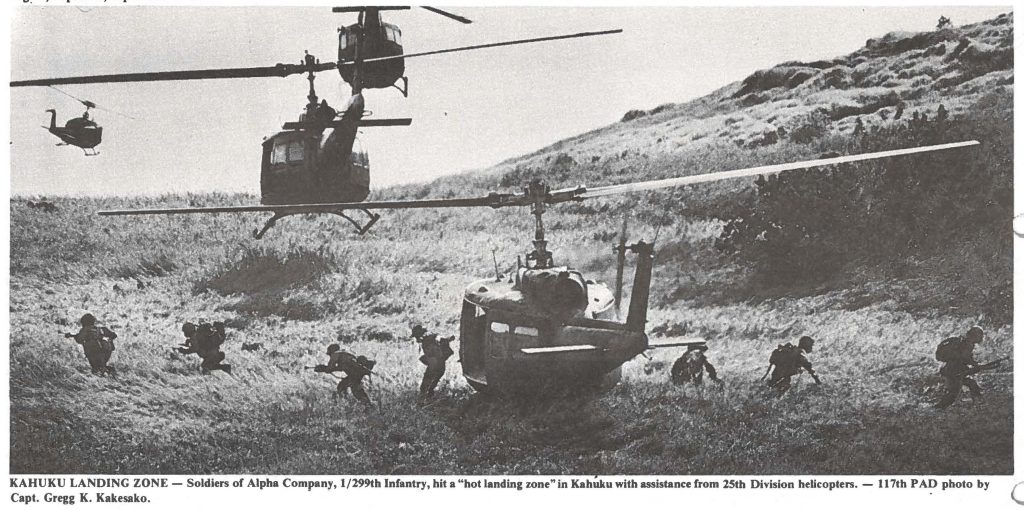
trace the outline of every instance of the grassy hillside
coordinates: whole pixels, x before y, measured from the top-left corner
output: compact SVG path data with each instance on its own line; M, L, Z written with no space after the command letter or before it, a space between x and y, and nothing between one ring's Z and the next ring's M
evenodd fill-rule
M410 322L454 335L464 285L493 272L492 247L502 268L510 267L532 237L532 217L518 210L388 212L370 233L359 238L334 218L296 217L283 220L260 242L249 237L263 220L251 215L100 219L92 212L108 208L252 203L256 197L218 194L151 198L57 199L54 214L25 206L29 196L11 199L11 471L19 473L667 473L843 473L1009 473L1012 469L1012 366L978 376L987 399L963 401L941 413L930 408L942 389L933 355L936 342L980 321L989 333L977 356L986 360L1012 351L1010 209L987 187L963 199L996 212L947 232L944 225L915 225L943 242L917 244L883 260L855 256L826 278L766 279L750 261L715 249L725 223L764 201L747 181L555 207L545 218L555 258L604 281L613 277L611 244L625 211L633 216L633 237L659 238L648 332L655 341L699 333L710 341L709 356L725 382L699 390L669 385L667 371L678 351L656 351L625 364L622 383L604 393L531 401L494 399L469 390L453 357L438 400L417 406L416 390L422 370L416 345L408 338ZM975 25L922 34L890 34L847 56L824 62L783 64L688 103L631 113L623 121L477 173L377 191L374 199L477 195L496 188L518 188L538 175L554 186L607 183L711 171L847 152L862 139L854 131L906 127L916 114L934 117L939 104L987 145L994 168L1011 161L1012 111L1012 14ZM370 410L333 395L333 379L301 368L324 361L326 344L334 342L378 360ZM758 384L772 347L805 334L818 338L813 360L825 384L817 387L803 377L784 398L774 398ZM225 350L236 371L201 376L194 361L171 353L184 320L226 320L229 335ZM87 309L118 333L114 378L92 377L78 345L62 337ZM1012 189L1009 173L993 170L990 187ZM262 351L241 351L244 342L261 342Z

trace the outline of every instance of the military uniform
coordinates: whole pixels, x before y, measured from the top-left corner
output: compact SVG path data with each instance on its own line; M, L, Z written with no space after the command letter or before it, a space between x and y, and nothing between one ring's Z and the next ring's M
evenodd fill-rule
M674 384L683 384L687 382L691 382L697 386L701 386L704 373L706 371L710 379L717 382L719 381L715 368L707 359L704 353L707 350L707 346L689 346L686 352L676 360L671 369L671 379Z
M964 386L968 388L974 398L981 398L981 389L975 380L970 376L977 372L978 364L975 360L973 351L976 344L981 342L983 335L981 328L975 327L968 331L967 335L948 338L940 343L940 350L949 349L944 354L945 361L939 372L945 379L946 393L935 406L939 408L946 408L958 399Z
M186 354L197 353L202 360L200 366L202 372L207 373L213 370L221 370L227 373L231 372L231 365L223 363L227 355L219 349L226 339L226 331L223 322L214 322L213 325L202 322L197 326L187 321L183 326L183 332L186 338L183 347L177 349L179 353Z
M87 313L80 321L82 326L78 333L70 335L79 344L83 346L84 353L91 366L92 374L113 373L113 368L107 365L114 349L113 341L118 336L107 327L95 326L95 317Z
M321 365L317 370L330 373L338 371L345 372L345 377L337 384L337 391L339 395L344 395L347 389L357 400L366 404L372 404L362 384L362 379L372 373L372 369L375 363L364 356L355 356L350 353L343 351L335 344L328 347L329 360L326 366Z
M438 339L436 334L426 334L426 330L420 326L414 326L413 331L413 336L420 344L423 354L419 359L426 367L419 391L421 397L428 397L434 395L436 387L445 374L446 368L446 361L453 353L449 343L455 339L453 337Z
M815 382L820 384L820 380L814 371L811 363L804 354L812 351L814 340L807 336L803 336L796 347L789 343L777 347L771 354L769 368L771 375L768 382L768 387L778 389L780 393L785 393L791 386L791 379L802 370L806 370L811 375Z

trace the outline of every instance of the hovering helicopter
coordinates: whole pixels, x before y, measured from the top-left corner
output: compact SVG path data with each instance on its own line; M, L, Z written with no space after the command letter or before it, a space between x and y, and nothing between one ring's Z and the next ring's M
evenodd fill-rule
M516 40L408 54L403 53L398 26L382 22L379 11L405 9L409 7L337 7L334 12L359 12L359 23L339 29L339 62L323 62L307 52L299 64L277 64L273 66L117 74L11 81L10 87L105 83L247 78L306 74L309 84L306 108L298 121L284 123L283 130L263 139L261 177L261 203L275 213L261 228L254 231L254 237L261 238L279 219L296 214L316 213L337 215L351 222L358 233L364 234L380 217L366 209L357 208L367 218L362 222L345 214L349 210L318 207L308 210L304 205L362 201L368 196L370 181L368 154L358 148L358 128L365 127L411 125L412 119L363 119L365 103L362 94L363 88L389 88L401 78L407 86L407 79L403 78L405 58L522 44L621 33L620 29ZM340 118L335 110L317 96L314 85L316 73L336 69L352 89L352 94ZM423 7L433 12L467 23L468 19L431 7ZM223 212L221 208L214 208L209 212Z
M56 145L71 145L81 148L86 156L94 156L100 154L95 149L102 140L102 128L95 121L90 118L89 109L99 108L92 101L80 99L56 88L50 87L80 102L86 109L80 117L71 118L66 122L64 127L57 127L56 114L56 109L49 109L45 111L51 114L50 126L41 126L63 141Z
M542 218L548 206L633 192L648 191L736 178L763 176L787 171L976 146L978 141L967 141L837 157L593 188L579 187L554 190L536 180L520 193L491 193L483 197L293 205L98 211L101 216L253 212L298 213L335 212L356 209L366 211L396 209L488 207L529 207L536 221L533 248L509 279L498 275L471 283L464 291L460 321L460 360L466 380L474 389L509 393L538 392L546 389L601 385L618 380L622 364L649 349L704 344L704 339L690 338L659 344L650 343L645 331L655 245L642 240L627 245L625 224L616 247L617 267L614 291L566 265L557 265L548 247ZM623 272L626 253L636 254L636 264L628 310L624 320L620 317Z
M338 63L363 62L360 76L356 76L356 67L340 65L338 69L344 81L354 87L359 86L369 88L386 88L393 87L399 90L404 96L408 97L408 78L404 76L405 68L404 64L401 29L396 25L384 22L381 17L381 11L390 10L409 10L410 6L369 6L365 7L336 7L331 10L336 13L351 12L358 12L358 23L339 28ZM469 19L436 8L423 6L427 10L466 24L472 23ZM388 60L376 60L384 58Z

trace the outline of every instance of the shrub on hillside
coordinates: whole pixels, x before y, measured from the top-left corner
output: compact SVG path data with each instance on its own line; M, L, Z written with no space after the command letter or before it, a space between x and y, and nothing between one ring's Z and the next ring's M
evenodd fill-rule
M780 281L825 279L846 264L859 259L895 259L913 254L939 251L965 235L991 231L995 236L1011 215L1012 137L1012 97L1006 94L995 94L984 99L966 117L951 121L943 106L931 115L916 115L894 127L850 138L850 152L859 153L972 139L982 140L984 147L849 164L843 168L792 172L758 179L755 207L726 223L715 246L750 263L763 275Z

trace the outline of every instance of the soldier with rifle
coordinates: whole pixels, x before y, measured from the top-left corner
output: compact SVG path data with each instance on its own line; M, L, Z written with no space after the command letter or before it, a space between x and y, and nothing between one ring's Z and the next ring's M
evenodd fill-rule
M413 325L412 330L412 336L420 345L423 354L419 359L426 367L419 391L421 399L433 396L437 385L444 376L446 369L446 360L455 353L450 347L450 343L454 340L454 336L438 339L437 334L427 334L427 330L422 325Z
M338 344L332 344L326 349L329 359L326 365L321 364L314 367L308 367L319 373L327 373L342 372L346 375L338 382L337 393L343 396L348 389L357 400L367 405L372 403L362 384L362 378L372 375L375 362L362 355L356 356L346 351L342 350Z
M85 356L89 362L93 374L114 374L114 369L108 363L112 353L115 348L113 342L118 336L106 326L96 326L96 318L90 313L85 313L80 320L81 329L76 334L66 333L64 338L73 338L79 344L83 346Z
M812 352L815 340L808 336L804 336L799 339L797 346L787 343L779 346L771 353L768 368L760 380L764 380L771 373L768 383L768 387L777 389L780 395L786 392L791 386L791 378L804 370L810 374L817 385L822 383L813 369L811 363L804 354Z
M973 398L981 399L981 389L975 380L970 376L987 369L993 368L1009 357L999 359L982 365L975 361L973 351L976 345L983 341L984 333L982 328L976 325L970 328L965 335L948 338L939 343L936 352L936 359L944 364L938 372L945 378L946 393L935 406L940 409L945 409L958 399L964 386L968 388Z

